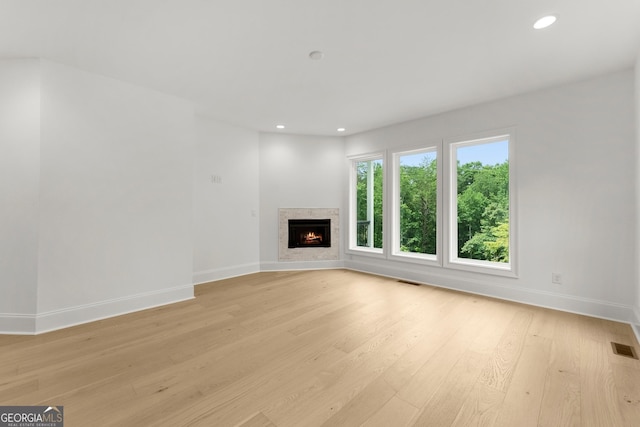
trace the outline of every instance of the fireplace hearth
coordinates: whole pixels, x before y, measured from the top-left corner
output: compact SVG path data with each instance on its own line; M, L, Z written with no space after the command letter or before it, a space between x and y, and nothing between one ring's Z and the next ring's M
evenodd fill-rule
M331 247L331 219L288 219L288 247L291 248Z

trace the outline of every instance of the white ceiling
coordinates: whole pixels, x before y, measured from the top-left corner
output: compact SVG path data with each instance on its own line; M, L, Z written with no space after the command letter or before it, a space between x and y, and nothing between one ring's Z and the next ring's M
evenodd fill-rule
M640 51L640 0L0 0L0 58L41 57L193 100L200 110L221 120L261 131L276 131L275 124L286 124L285 133L336 135L338 127L345 126L349 134L481 102L631 67ZM533 30L533 21L549 13L558 15L557 24L545 30ZM324 51L324 60L314 62L307 57L312 50Z

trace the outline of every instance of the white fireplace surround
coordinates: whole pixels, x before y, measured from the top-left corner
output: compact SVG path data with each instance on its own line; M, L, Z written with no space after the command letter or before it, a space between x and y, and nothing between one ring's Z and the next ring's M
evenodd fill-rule
M340 240L339 227L339 208L279 208L279 261L314 261L339 260L339 244ZM288 219L331 219L331 247L315 247L293 248L288 247Z

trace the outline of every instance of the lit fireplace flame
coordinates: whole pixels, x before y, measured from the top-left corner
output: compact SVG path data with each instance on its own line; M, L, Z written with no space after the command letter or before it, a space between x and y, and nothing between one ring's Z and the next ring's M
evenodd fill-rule
M314 232L308 232L307 234L303 236L303 240L305 244L320 243L321 243L323 239L321 234L316 235Z

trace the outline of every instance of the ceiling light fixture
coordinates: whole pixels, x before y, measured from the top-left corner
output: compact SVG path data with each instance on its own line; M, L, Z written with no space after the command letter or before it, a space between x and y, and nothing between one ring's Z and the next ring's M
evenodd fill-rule
M556 16L551 15L540 18L536 21L533 26L534 29L541 29L546 28L553 24L557 20Z
M275 126L277 127L275 128L280 129L285 129L285 126L281 124L279 124Z
M309 53L309 57L311 60L315 60L317 61L323 59L324 55L323 52L319 51L313 51Z
M346 128L342 127L341 127L337 129L337 132L345 132L346 130Z

